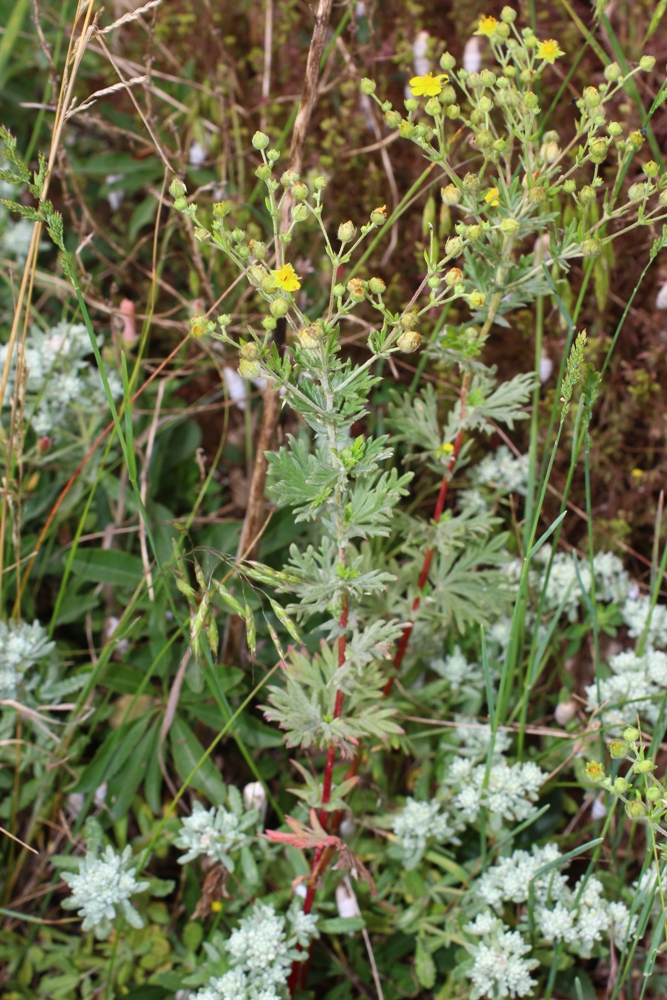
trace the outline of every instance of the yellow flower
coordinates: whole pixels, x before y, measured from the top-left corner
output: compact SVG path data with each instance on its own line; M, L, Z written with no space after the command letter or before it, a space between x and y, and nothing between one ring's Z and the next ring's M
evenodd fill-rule
M498 197L499 193L499 189L496 187L492 187L484 196L484 201L491 207L496 207L499 205L499 201Z
M479 20L478 30L474 33L477 35L481 35L490 38L494 35L498 25L498 21L495 17L488 15L482 15Z
M642 470L638 468L634 468L631 472L631 476L636 479L641 479L643 476L643 470Z
M286 291L290 292L298 290L301 286L299 279L292 265L288 263L283 266L279 269L271 272L276 280L278 287Z
M552 38L538 43L537 50L538 57L553 65L556 58L563 56L565 53L561 50L558 42Z
M439 95L442 91L444 84L448 82L449 78L446 74L439 74L435 76L431 72L411 78L410 82L410 86L413 96L418 97L422 96L433 97Z

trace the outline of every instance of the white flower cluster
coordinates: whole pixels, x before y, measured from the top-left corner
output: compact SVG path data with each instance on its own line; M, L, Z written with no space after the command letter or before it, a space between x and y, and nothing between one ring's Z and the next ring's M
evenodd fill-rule
M570 621L575 621L582 602L581 588L572 555L560 552L554 555L545 594L545 610L554 612L563 602L563 612ZM623 604L631 590L631 581L620 559L612 553L601 552L594 555L593 566L595 581L595 598L597 602ZM531 571L531 586L536 593L541 593L546 580L546 569L551 553L549 546L544 546L535 557L535 564L544 568ZM589 594L591 587L591 573L589 560L579 560L579 574L585 591Z
M225 948L231 959L232 968L222 976L212 978L207 986L197 992L195 1000L281 1000L292 963L307 958L307 948L312 938L317 937L316 916L304 914L301 910L289 910L287 916L292 926L288 937L285 917L277 914L272 906L256 902L249 916L242 919L225 944ZM297 943L303 950L298 952Z
M465 718L460 718L456 734L461 743L459 753L453 760L444 776L437 797L426 802L408 798L403 809L392 817L392 826L405 867L410 870L419 863L429 843L459 843L457 836L467 825L476 822L482 809L486 810L487 829L496 835L504 825L522 821L533 816L540 788L547 775L532 761L508 764L503 754L509 747L509 739L506 734L497 734L489 775L485 762L491 735L488 727L468 727Z
M455 792L452 803L455 815L466 824L475 822L482 808L487 809L488 827L491 832L498 832L503 824L524 821L533 815L540 788L547 775L532 761L508 764L504 757L497 755L488 771L486 763L475 764L471 758L458 757L454 760L443 780L443 789L448 788Z
M183 819L179 833L174 842L176 846L185 849L186 853L179 858L179 864L185 864L203 855L225 866L230 872L234 872L234 862L230 855L250 845L260 816L259 811L252 809L244 812L241 796L235 787L229 786L227 793L230 810L221 806L207 810L200 802L195 802L192 815Z
M82 324L70 324L64 321L46 333L33 326L26 343L24 360L27 370L26 393L26 416L37 436L55 435L70 411L96 412L104 405L105 397L100 375L96 367L87 360L91 353L91 345L86 327ZM114 398L122 395L122 386L116 374L109 371L109 382ZM10 404L16 373L16 364L11 366L7 392L5 396L5 406ZM0 368L5 363L8 345L1 345L0 350Z
M109 936L112 921L119 911L133 928L142 928L143 920L129 901L131 896L146 889L150 883L136 881L136 869L130 866L131 850L128 845L120 856L108 845L100 857L94 852L88 852L79 862L79 873L63 873L62 878L70 887L73 894L62 902L64 909L77 909L79 916L83 917L82 930L87 931L94 930L96 937L103 939Z
M446 656L433 659L430 664L432 670L444 679L446 679L453 694L474 694L482 690L484 685L484 679L482 667L476 663L469 663L459 646L455 645L453 653Z
M489 485L498 490L510 493L526 494L528 469L528 455L523 455L516 458L506 445L501 445L494 453L486 455L469 473L469 479L474 486Z
M503 949L508 947L508 955L514 961L518 955L528 954L530 947L521 952L512 937L511 948L507 940L509 929L500 919L507 904L526 904L533 907L532 918L545 943L564 942L569 951L583 958L590 958L593 949L611 938L619 948L623 947L629 934L634 932L636 918L631 918L626 904L616 901L610 902L602 896L602 885L597 878L581 878L573 888L568 887L567 879L558 863L562 855L554 843L543 847L533 846L532 852L516 851L509 857L503 858L477 881L475 893L489 908L478 915L473 924L468 924L464 929L470 934L491 939L483 946L471 945L477 956L470 976L477 990L476 996L525 996L529 990L522 993L506 979L505 985L510 992L498 992L499 984L489 960L490 953L495 952L498 957L497 970L503 970L508 962L502 955ZM527 909L523 907L515 935L529 934ZM541 874L540 870L549 865L554 866Z
M531 952L531 947L518 931L510 931L501 920L488 913L478 915L475 921L464 928L468 934L486 938L472 947L476 959L468 974L474 987L470 994L471 1000L483 997L518 997L531 996L536 982L529 974L540 962L524 957Z
M16 700L20 693L21 688L31 688L36 682L38 678L26 678L27 672L37 663L45 658L53 649L55 644L49 641L46 631L37 620L31 624L12 622L7 623L0 621L0 700L7 699Z
M607 726L616 727L622 723L635 724L638 716L652 724L657 721L667 690L667 653L649 648L646 653L640 657L628 650L610 657L608 664L613 673L610 677L600 679L586 688L588 705L591 709L607 704L608 710L603 713L603 720Z

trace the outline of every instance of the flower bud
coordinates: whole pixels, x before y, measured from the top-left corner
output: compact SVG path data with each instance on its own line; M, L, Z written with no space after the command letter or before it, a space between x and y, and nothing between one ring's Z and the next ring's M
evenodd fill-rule
M563 185L563 189L566 194L573 194L576 189L576 182L572 179L567 179Z
M659 168L658 164L654 161L650 160L643 167L643 171L648 178L654 178L658 176L659 172Z
M440 285L441 281L440 277L436 273L427 278L427 283L428 287L434 290L438 289Z
M285 188L290 188L297 183L300 179L298 172L290 169L283 171L280 180L281 185Z
M598 240L594 238L589 238L584 240L581 246L581 253L584 258L595 258L599 256L602 250L602 246Z
M280 152L276 149L268 149L266 156L270 163L275 163L280 157Z
M626 806L626 813L630 819L635 821L644 817L646 812L644 804L639 800L630 801Z
M242 359L240 361L238 370L241 377L247 380L251 380L260 377L262 369L258 361L250 361Z
M487 130L481 130L475 137L476 144L478 148L484 150L489 148L493 145L494 138L491 132Z
M264 181L268 180L271 176L271 167L267 164L262 163L255 169L255 174L259 179Z
M347 285L348 292L354 301L362 301L365 297L364 281L358 278L352 278Z
M518 221L511 217L509 217L502 220L500 227L501 231L506 235L511 236L518 232L520 225Z
M243 360L250 361L256 361L259 357L259 350L257 346L254 342L250 341L243 345L240 350L240 356Z
M459 204L461 200L461 193L457 186L451 183L441 189L441 195L443 203L448 206L454 206Z
M600 763L596 761L590 761L586 766L585 771L586 775L590 781L597 783L603 780L605 776L604 766Z
M608 131L611 137L616 137L622 135L623 129L621 124L615 121L609 123L608 127Z
M176 211L183 212L188 208L188 203L186 197L177 197L174 202L174 208Z
M619 775L614 781L611 790L616 794L623 795L627 793L632 787L631 783Z
M528 190L528 199L531 204L538 205L545 202L547 197L545 189L540 186L534 186Z
M440 59L440 65L443 70L447 71L451 71L455 67L456 63L456 59L449 52L445 52Z
M609 82L617 82L623 75L620 67L615 61L605 67L604 74L605 79Z
M270 332L276 329L277 323L275 319L271 316L266 316L262 321L262 326L266 331Z
M656 769L656 767L651 758L645 758L647 759L635 761L632 768L633 773L644 774Z
M583 99L588 108L595 108L600 106L601 102L600 94L597 88L593 86L589 86L583 89Z
M398 337L397 346L399 350L405 353L412 353L418 349L421 339L420 334L413 330L406 330Z
M667 190L663 190L660 194L658 200L660 206L663 207L667 206Z
M372 277L369 281L368 288L369 286L369 290L372 294L381 295L386 291L386 284L381 278L377 277Z
M418 322L418 317L415 311L407 311L400 317L400 325L405 330L414 330Z
M513 23L516 19L517 15L517 11L511 7L506 4L502 9L500 16L501 21L505 22L509 24Z
M637 148L641 147L644 141L644 137L640 130L633 130L628 136L628 142L633 146Z
M360 85L360 89L363 94L367 95L371 95L375 93L376 87L376 82L369 78L362 78Z
M307 185L300 181L297 181L291 188L291 193L295 200L300 201L307 199L309 193Z
M557 141L551 140L543 143L540 149L540 156L545 162L550 164L556 161L560 153L560 148Z
M371 222L376 226L381 226L387 221L387 213L386 204L373 210L370 215Z
M467 226L465 234L468 239L472 242L477 242L481 238L482 234L482 229L481 225L477 224L472 224L474 225Z
M252 139L252 144L254 148L261 151L267 148L269 144L270 140L268 136L264 133L260 131L256 131Z
M409 98L404 101L405 107L408 112L413 112L419 109L419 103L417 99L413 98Z
M265 259L267 251L267 247L262 241L251 239L248 245L251 253L255 259L261 261Z
M480 184L480 180L477 174L468 172L464 177L462 184L464 191L476 192L479 188Z
M452 120L456 120L460 116L461 112L460 106L455 103L447 107L446 115L448 119Z
M289 301L281 296L270 303L270 312L274 318L281 318L287 315L289 308Z
M463 272L458 267L453 267L446 272L444 278L446 284L450 287L459 284L463 281Z
M459 257L463 251L463 242L461 238L457 236L458 237L452 237L447 240L445 246L445 251L447 256L453 258Z
M524 106L530 110L537 112L539 109L539 103L537 95L533 91L529 91L524 94L523 99Z
M645 55L640 58L639 64L639 68L644 72L648 72L652 71L655 66L656 60L655 56Z
M635 742L640 739L640 734L639 730L634 727L630 726L623 731L622 735L624 740L628 742Z
M319 345L323 337L323 330L321 324L317 323L313 323L307 327L299 330L298 335L301 346L307 350L315 350Z
M603 137L593 137L589 142L589 153L592 161L599 164L603 162L607 157L609 146L609 140Z
M178 199L183 198L186 194L186 187L182 180L176 177L174 177L169 187L169 192L173 198Z
M489 97L485 96L481 96L478 102L478 109L485 114L490 112L493 107L493 103Z
M646 184L641 181L630 186L628 190L628 199L632 202L637 202L643 200L646 192Z
M261 285L262 280L266 274L266 270L258 264L251 264L248 269L247 275L252 284L257 287Z
M579 200L585 204L589 204L596 201L596 191L591 185L587 185L582 187L579 193Z
M654 802L658 801L662 796L662 789L656 785L652 785L646 792L646 797L648 801Z
M357 230L352 221L348 220L348 221L339 225L337 233L338 239L343 243L349 242L353 240L357 234Z
M628 750L628 744L624 741L616 739L612 741L609 746L610 756L615 759L620 759L624 757Z
M416 130L416 126L410 120L404 119L399 127L399 133L403 138L410 139L414 134Z
M190 322L190 335L198 339L199 339L212 332L215 327L214 323L201 315L194 315Z
M260 287L264 293L269 294L275 290L277 286L277 280L273 274L267 274L262 278Z
M509 24L502 22L497 25L495 34L501 39L507 41L510 35L510 29Z
M439 96L438 99L442 105L449 106L453 105L456 101L456 92L452 86L449 85L444 87Z
M483 85L489 87L493 86L496 82L496 74L492 71L487 69L483 69L480 75Z
M263 819L267 810L267 795L262 782L256 781L245 785L242 794L244 806L247 811L255 810L259 812Z
M484 305L486 298L486 294L478 290L475 290L467 296L469 304L473 308L480 308Z
M308 217L308 210L305 204L300 203L293 206L291 211L291 215L294 222L301 222L305 221Z
M334 296L339 298L343 296L345 292L345 286L341 283L336 283L333 290L334 292Z
M426 113L435 118L439 117L441 113L442 107L437 97L433 97L428 100L425 105L424 109Z
M325 176L319 176L314 179L313 184L314 188L318 191L322 190L326 187L328 182Z
M384 115L384 121L387 126L391 128L396 128L400 126L402 120L402 116L398 111L394 110L388 110Z

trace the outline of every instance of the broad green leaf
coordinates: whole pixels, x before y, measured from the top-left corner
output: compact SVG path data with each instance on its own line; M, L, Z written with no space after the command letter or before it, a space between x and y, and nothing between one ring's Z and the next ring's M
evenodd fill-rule
M208 757L200 764L205 751L202 745L185 721L176 716L170 731L170 739L175 766L182 781L187 781L192 771L197 769L190 781L191 786L206 795L212 804L217 805L224 803L226 793L226 789L213 762Z
M138 586L144 576L143 564L138 556L113 549L79 549L77 553L72 563L72 572L81 578L93 582L134 589Z

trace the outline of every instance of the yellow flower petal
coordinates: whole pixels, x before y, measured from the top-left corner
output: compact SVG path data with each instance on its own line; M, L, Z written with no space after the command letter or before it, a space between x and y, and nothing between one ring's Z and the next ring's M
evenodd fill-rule
M498 197L499 193L499 189L496 187L492 187L484 196L484 201L491 207L496 207L499 205L499 201Z
M498 25L498 21L495 17L488 15L482 15L479 20L478 29L475 33L477 35L481 35L490 38L495 34Z
M410 79L410 86L413 96L417 97L421 96L434 97L441 93L444 85L450 78L445 74L439 74L435 76L429 72L429 73L414 77Z
M290 292L298 290L301 286L299 279L292 265L288 263L282 266L280 269L271 271L276 280L278 287L286 291Z
M553 65L556 58L563 56L565 53L561 50L558 42L552 38L538 43L537 50L538 57Z

